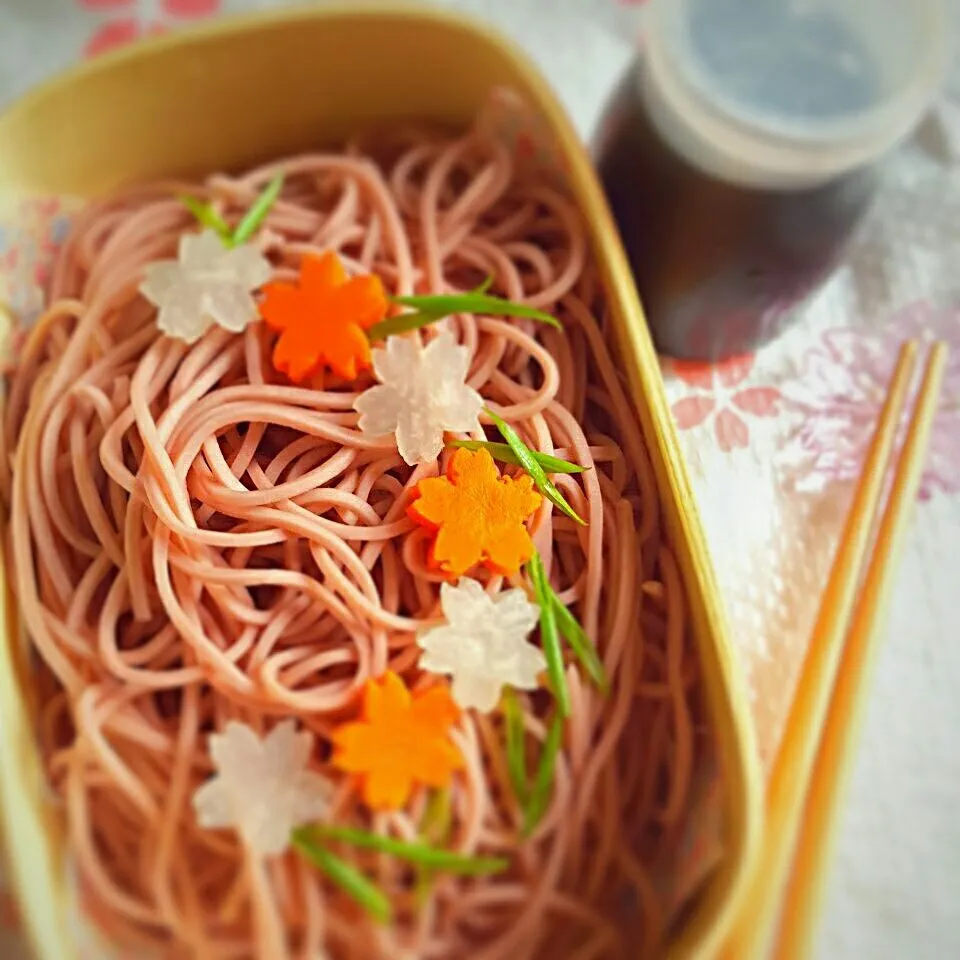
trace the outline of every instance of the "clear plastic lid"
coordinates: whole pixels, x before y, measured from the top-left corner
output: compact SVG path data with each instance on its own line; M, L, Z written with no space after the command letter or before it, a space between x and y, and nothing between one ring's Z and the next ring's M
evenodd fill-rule
M787 187L815 183L879 158L917 125L944 79L949 61L949 15L944 0L652 0L646 13L644 65L641 75L645 98L662 134L693 162L715 175L747 184Z

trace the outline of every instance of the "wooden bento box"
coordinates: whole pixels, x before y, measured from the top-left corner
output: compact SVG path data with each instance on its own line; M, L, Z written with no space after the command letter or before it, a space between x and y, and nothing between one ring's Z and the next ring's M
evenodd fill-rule
M334 141L371 124L411 118L464 127L488 102L492 90L511 90L550 142L569 192L585 216L594 256L601 267L618 334L619 360L630 387L655 471L665 523L680 561L696 649L701 660L710 723L716 734L717 765L723 783L720 822L724 856L668 944L668 957L712 957L721 942L752 857L758 831L760 787L748 707L738 679L735 657L655 356L624 253L589 158L557 99L526 57L503 39L470 20L429 9L383 4L342 4L226 21L189 34L161 38L80 66L29 94L0 117L0 223L16 225L26 199L55 196L88 197L125 183L170 175L232 168L314 144ZM6 596L0 645L0 736L2 825L9 874L19 898L26 929L39 960L65 960L72 955L73 938L65 917L67 878L63 832L46 787L33 735L31 678L14 598Z

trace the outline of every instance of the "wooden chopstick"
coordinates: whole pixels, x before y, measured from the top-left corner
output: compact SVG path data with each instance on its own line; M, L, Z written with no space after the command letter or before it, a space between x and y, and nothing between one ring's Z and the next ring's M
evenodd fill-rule
M810 955L817 913L822 904L825 884L825 866L832 844L839 798L842 793L864 698L865 678L875 643L871 643L874 628L888 600L890 585L923 471L929 439L936 413L947 357L946 344L938 343L931 350L886 509L882 518L873 553L846 642L804 810L793 869L787 888L775 953L776 960L799 960Z
M877 427L872 438L864 470L844 526L786 726L769 778L763 843L736 920L722 955L727 960L765 960L769 955L799 832L804 800L809 785L848 626L852 615L862 570L917 358L918 343L910 340L902 348Z

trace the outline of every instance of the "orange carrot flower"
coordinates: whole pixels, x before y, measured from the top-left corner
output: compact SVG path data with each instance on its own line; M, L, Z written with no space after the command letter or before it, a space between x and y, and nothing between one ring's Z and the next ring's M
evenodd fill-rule
M302 261L299 282L295 284L277 281L264 285L260 313L267 325L281 334L274 350L273 361L275 367L297 383L319 371L324 364L346 379L352 379L371 365L370 345L365 330L384 319L388 309L388 303L381 281L372 274L349 279L338 256L331 251L319 256L305 256Z
M524 522L541 506L542 497L534 491L532 479L526 475L516 479L501 476L490 454L484 448L474 452L459 448L450 460L446 477L421 479L415 491L415 499L408 509L408 514L415 522L436 532L430 559L431 564L457 578L481 562L495 572L506 576L514 574L533 555L534 547Z
M449 729L460 713L445 686L434 687L424 692L411 694L400 677L391 671L380 678L368 681L364 693L361 720L343 724L333 730L332 737L335 751L332 762L338 769L361 776L364 801L374 810L398 809L406 803L414 786L418 784L438 788L449 786L453 773L464 766L463 757L449 738Z

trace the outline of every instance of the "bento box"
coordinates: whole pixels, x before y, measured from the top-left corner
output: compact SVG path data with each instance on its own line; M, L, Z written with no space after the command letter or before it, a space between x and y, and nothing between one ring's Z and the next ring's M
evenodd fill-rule
M430 9L386 4L343 4L226 21L185 35L157 39L81 66L29 94L0 117L0 223L34 251L55 244L61 225L43 218L44 203L59 211L57 197L87 198L127 183L242 166L341 139L368 126L411 119L460 128L495 102L494 118L508 141L542 153L550 175L561 179L588 223L588 242L599 264L616 329L620 368L631 392L655 473L664 522L679 561L695 646L701 665L709 725L715 734L715 769L699 771L705 799L684 848L687 861L676 867L692 876L699 892L670 932L667 957L712 957L723 938L752 861L760 814L760 780L748 707L654 353L623 251L588 156L554 95L523 54L476 22ZM16 597L5 592L0 650L0 740L2 831L7 862L29 937L39 960L63 960L73 955L78 932L67 914L71 883L59 813L45 781L33 735L37 696L31 677L31 660L18 623ZM29 312L40 281L35 255L5 266L0 291L16 313ZM696 858L719 846L723 853L705 874Z

